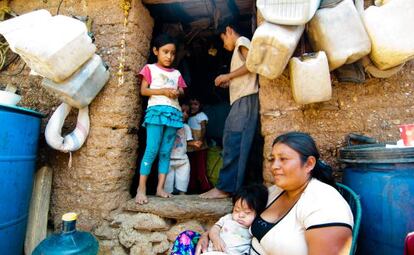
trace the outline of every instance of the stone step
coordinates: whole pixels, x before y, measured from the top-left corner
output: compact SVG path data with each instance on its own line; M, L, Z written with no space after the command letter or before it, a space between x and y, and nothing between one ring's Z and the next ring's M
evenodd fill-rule
M161 217L181 220L190 219L198 219L196 220L205 219L218 218L232 211L232 203L230 198L218 199L203 199L198 197L198 195L177 195L170 198L162 198L154 196L148 196L149 203L141 205L136 204L134 199L130 199L124 207L124 211L147 213L151 213Z

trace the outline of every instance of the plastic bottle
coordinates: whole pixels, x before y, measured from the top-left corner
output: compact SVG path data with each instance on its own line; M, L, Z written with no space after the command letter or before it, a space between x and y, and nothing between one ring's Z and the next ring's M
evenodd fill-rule
M62 229L61 233L53 235L43 240L35 249L31 255L75 255L97 255L99 246L97 239L91 234L87 232L77 231L76 228L77 213L67 213L62 216Z

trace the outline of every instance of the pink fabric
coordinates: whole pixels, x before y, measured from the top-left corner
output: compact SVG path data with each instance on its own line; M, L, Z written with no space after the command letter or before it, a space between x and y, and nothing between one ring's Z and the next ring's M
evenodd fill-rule
M412 233L408 233L406 238L405 241L404 251L404 255L414 255L414 232L410 232Z
M141 70L139 74L142 75L144 80L149 84L151 84L152 81L151 72L148 66L149 65L145 65L143 69Z
M187 86L182 76L180 74L178 81L178 87L181 88L186 88Z
M151 72L149 67L147 66L149 65L145 65L143 69L140 71L139 75L142 75L144 80L149 84L151 84L152 80ZM187 86L182 76L180 74L178 81L178 87L181 88L186 88ZM165 71L171 72L175 70L176 69L170 68L166 68L161 66L157 64L156 66L161 69Z

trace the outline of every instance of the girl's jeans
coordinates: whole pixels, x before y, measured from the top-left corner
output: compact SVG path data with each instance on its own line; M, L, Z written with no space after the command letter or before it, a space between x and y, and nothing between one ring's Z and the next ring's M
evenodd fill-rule
M148 124L146 125L147 133L147 143L145 152L142 161L141 160L140 173L142 175L149 175L152 165L159 151L159 174L167 174L169 169L171 151L173 147L176 136L177 128L163 125Z

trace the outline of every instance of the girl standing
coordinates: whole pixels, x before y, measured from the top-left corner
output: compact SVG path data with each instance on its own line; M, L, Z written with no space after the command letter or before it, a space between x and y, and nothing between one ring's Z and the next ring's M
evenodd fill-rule
M200 101L196 98L190 98L190 117L188 121L188 125L190 126L193 136L194 140L202 142L201 148L194 148L196 149L189 148L189 154L191 169L189 188L192 192L204 192L211 189L211 185L208 180L207 175L207 150L208 148L205 137L208 118L206 114L202 110Z
M153 163L157 155L159 155L158 176L158 182L156 191L156 195L165 198L172 196L164 190L164 185L170 162L170 155L178 129L183 127L183 117L177 97L183 93L183 89L186 85L183 78L178 70L171 68L176 52L176 44L173 38L165 34L160 34L154 41L153 52L157 58L157 63L153 64L148 64L141 70L140 75L142 76L141 91L141 95L149 97L148 104L143 125L147 130L147 146L143 158L141 162L139 184L135 201L139 204L149 203L146 194L146 183Z

